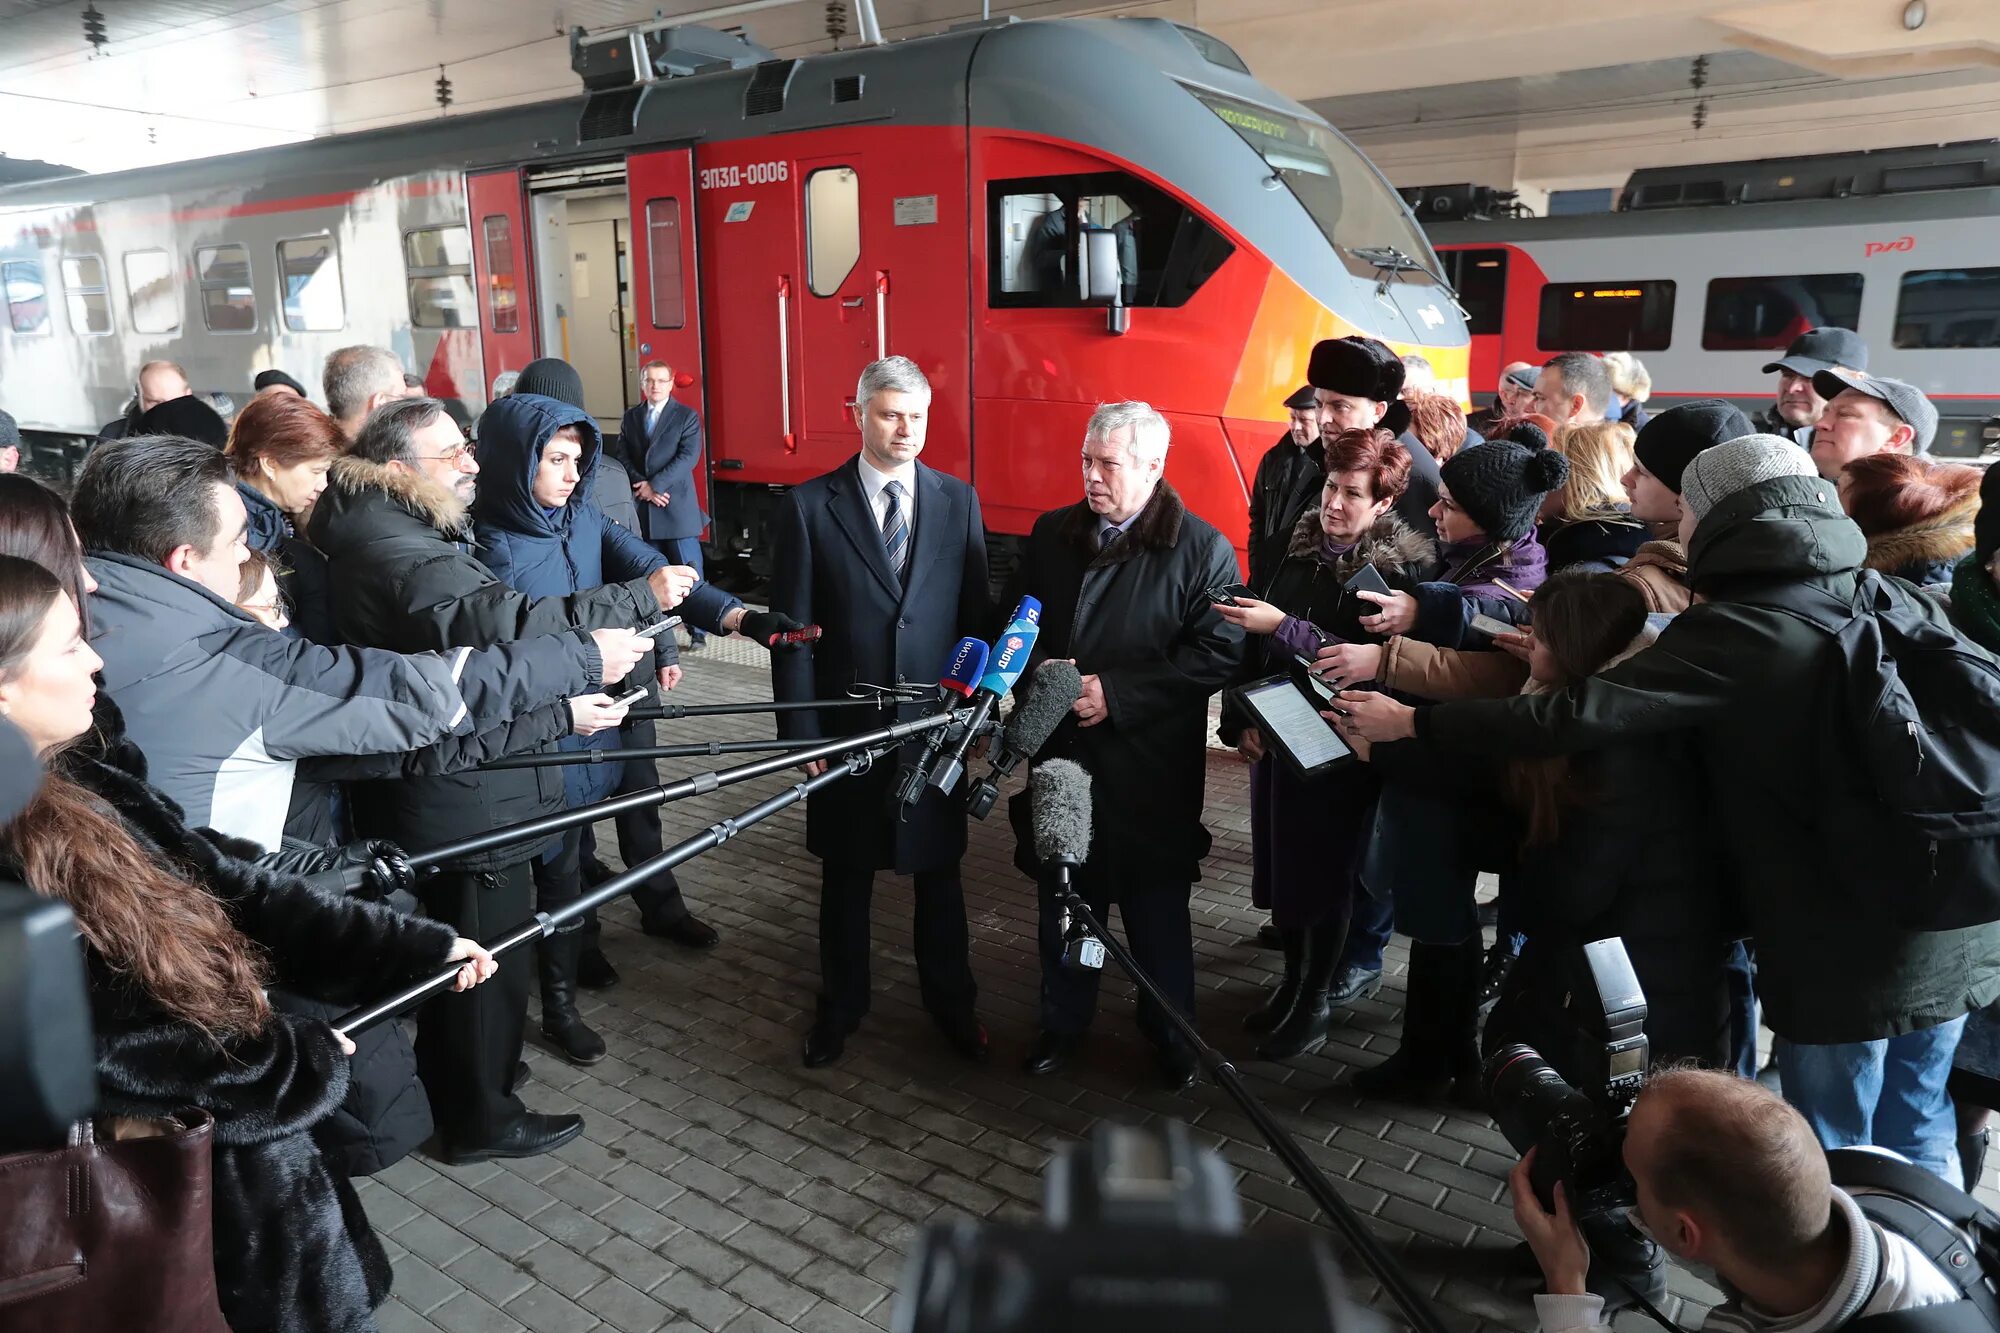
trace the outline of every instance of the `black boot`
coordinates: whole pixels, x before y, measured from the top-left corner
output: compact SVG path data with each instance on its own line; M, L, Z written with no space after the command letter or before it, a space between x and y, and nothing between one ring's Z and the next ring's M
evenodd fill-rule
M606 1056L606 1043L582 1019L576 1007L577 988L576 973L583 937L580 927L560 930L540 942L538 954L543 1034L563 1057L575 1065L592 1065Z
M1412 941L1402 1042L1397 1051L1380 1064L1354 1074L1349 1085L1362 1095L1400 1100L1428 1101L1446 1098L1466 1104L1478 1097L1477 996L1481 964L1481 944L1476 936L1462 943L1443 945Z
M1505 989L1507 979L1519 957L1509 938L1501 935L1486 952L1483 964L1478 999L1478 1011L1484 1013L1490 1011Z
M1298 995L1303 961L1305 930L1286 929L1281 932L1280 944L1284 954L1284 971L1282 977L1265 1002L1246 1016L1242 1025L1246 1032L1267 1033L1276 1027L1291 1010Z
M1255 1052L1260 1059L1284 1060L1309 1052L1324 1043L1331 1029L1333 1012L1330 993L1345 945L1345 922L1312 928L1306 932L1300 983L1294 1005Z

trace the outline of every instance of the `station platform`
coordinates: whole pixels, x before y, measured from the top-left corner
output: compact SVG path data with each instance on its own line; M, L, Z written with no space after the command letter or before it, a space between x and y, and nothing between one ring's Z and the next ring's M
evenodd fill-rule
M606 912L606 946L624 981L587 999L585 1014L609 1042L611 1057L586 1071L540 1048L531 1016L529 1107L585 1115L585 1137L546 1157L454 1169L414 1155L359 1186L396 1265L395 1291L380 1320L384 1333L839 1332L887 1329L906 1254L925 1225L963 1217L1034 1221L1048 1156L1104 1119L1133 1124L1179 1118L1235 1168L1250 1231L1314 1225L1315 1208L1222 1090L1206 1081L1184 1094L1158 1090L1150 1054L1134 1025L1131 984L1108 970L1097 1025L1071 1071L1030 1079L1018 1065L1035 1031L1037 984L1034 887L1015 870L1004 811L973 825L964 873L982 1017L994 1038L990 1063L971 1067L945 1046L920 1006L910 939L910 882L883 874L874 897L874 1009L835 1067L809 1072L799 1062L816 995L818 864L804 849L802 808L790 809L680 869L689 904L723 936L715 951L696 955L642 935L629 902ZM1247 774L1233 751L1210 750L1208 824L1217 841L1194 900L1200 1025L1430 1296L1454 1333L1535 1328L1528 1282L1510 1276L1516 1238L1504 1182L1515 1156L1489 1120L1441 1108L1359 1101L1335 1080L1394 1048L1406 954L1398 940L1383 993L1342 1015L1336 1036L1315 1055L1284 1064L1255 1061L1240 1024L1281 965L1253 939L1263 916L1250 908ZM771 698L765 655L740 641L713 641L703 654L685 654L681 703L740 702ZM779 790L774 777L664 807L670 843ZM772 736L770 716L661 723L662 743ZM1717 1294L1677 1272L1666 1314L1691 1327ZM1394 1307L1358 1263L1342 1258L1353 1293L1400 1325ZM673 777L726 761L663 763ZM609 861L617 846L607 823L598 836ZM1620 1329L1651 1327L1643 1316L1620 1316Z

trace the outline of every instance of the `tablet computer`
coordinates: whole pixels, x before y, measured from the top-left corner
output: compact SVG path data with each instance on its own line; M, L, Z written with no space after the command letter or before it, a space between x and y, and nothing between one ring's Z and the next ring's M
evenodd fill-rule
M1237 688L1233 694L1262 734L1267 751L1276 755L1301 779L1311 779L1354 759L1353 751L1289 676L1275 676Z

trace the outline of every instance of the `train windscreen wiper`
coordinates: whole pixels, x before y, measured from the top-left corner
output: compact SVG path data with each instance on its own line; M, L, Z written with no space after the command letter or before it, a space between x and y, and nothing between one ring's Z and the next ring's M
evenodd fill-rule
M1378 295L1386 291L1391 275L1412 271L1424 273L1456 299L1456 294L1443 274L1393 246L1376 246L1372 247L1354 247L1350 251L1354 256L1374 266L1383 276L1378 284Z

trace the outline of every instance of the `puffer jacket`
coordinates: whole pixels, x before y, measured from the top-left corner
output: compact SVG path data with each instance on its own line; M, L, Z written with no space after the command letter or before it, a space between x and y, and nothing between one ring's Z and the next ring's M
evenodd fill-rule
M1805 583L1846 601L1854 592L1867 547L1861 532L1841 510L1834 484L1813 476L1765 480L1724 499L1703 519L1688 550L1690 588L1703 599L1672 620L1651 649L1560 694L1445 704L1417 710L1416 733L1445 751L1502 757L1580 752L1643 736L1689 730L1714 792L1720 832L1758 949L1759 991L1772 1030L1802 1044L1848 1043L1892 1037L1948 1021L2000 997L2000 923L1940 932L1900 931L1870 905L1832 897L1836 877L1815 839L1814 793L1823 788L1825 697L1842 662L1829 635L1758 600L1772 588ZM1938 605L1905 589L1910 607L1942 623Z
M595 628L644 627L663 618L657 599L643 578L559 597L529 598L496 578L470 551L467 508L451 492L418 474L348 456L337 460L309 522L309 536L328 559L336 627L344 641L411 650L504 644ZM564 808L564 781L554 768L483 773L438 773L357 784L353 791L356 830L420 849L502 828ZM454 861L455 870L493 871L530 860L543 845L536 839Z
M257 488L239 480L235 487L246 508L246 539L251 548L269 555L277 564L277 584L285 600L293 632L313 642L324 644L337 643L332 624L324 558L305 539L297 535L289 517Z

